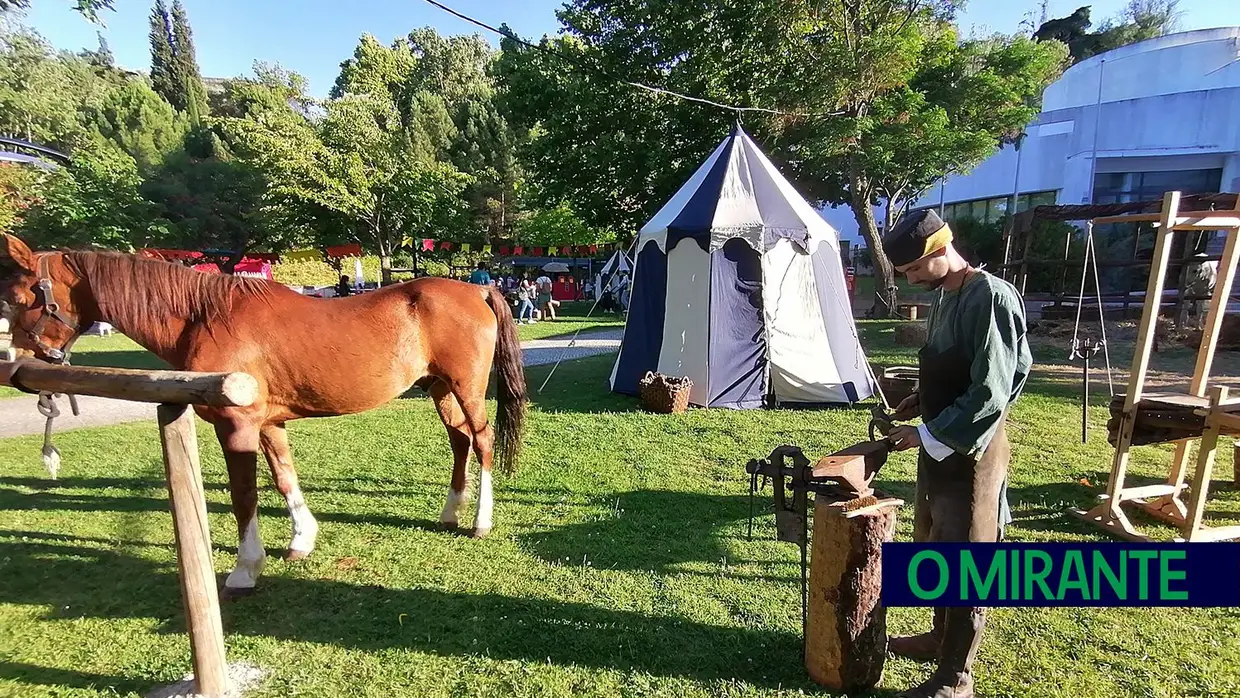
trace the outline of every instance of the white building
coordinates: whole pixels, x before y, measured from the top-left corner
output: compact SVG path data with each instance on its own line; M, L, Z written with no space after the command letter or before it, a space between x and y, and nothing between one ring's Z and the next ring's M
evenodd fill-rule
M1186 193L1240 192L1240 26L1183 32L1152 39L1097 55L1074 65L1044 91L1042 111L1029 126L1022 147L1005 146L966 175L950 177L925 192L910 208L934 207L946 220L967 217L993 221L1005 215L1017 194L1017 211L1041 204L1109 203L1160 198L1165 191L1178 189ZM861 240L855 220L846 205L822 211L844 240Z

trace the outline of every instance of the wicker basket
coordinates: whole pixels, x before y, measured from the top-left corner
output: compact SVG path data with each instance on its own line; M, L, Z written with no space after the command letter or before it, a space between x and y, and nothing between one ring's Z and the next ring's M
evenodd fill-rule
M686 377L670 377L663 374L649 371L640 382L640 396L644 409L658 413L681 413L687 411L689 402L690 394L693 384L691 380Z

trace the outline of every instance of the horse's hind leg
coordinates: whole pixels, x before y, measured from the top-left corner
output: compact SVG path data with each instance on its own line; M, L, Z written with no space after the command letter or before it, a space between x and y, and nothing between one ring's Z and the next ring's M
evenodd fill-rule
M239 541L236 565L226 579L225 592L232 595L242 594L253 590L265 564L266 555L259 532L257 512L258 495L256 466L259 447L259 431L256 426L238 421L225 420L216 422L215 428L227 465L232 506L238 529Z
M489 534L493 525L493 511L494 505L491 476L494 438L494 430L487 417L484 383L483 388L466 389L464 385L457 396L473 437L473 448L480 464L477 509L473 534L475 538L484 538Z
M467 467L469 461L472 437L466 418L457 400L443 381L435 381L429 390L441 419L446 427L454 456L454 464L450 488L441 517L441 522L446 526L455 529L459 524L459 516L465 502L467 479Z
M261 447L269 466L274 484L285 500L292 522L292 538L284 556L289 560L298 560L307 557L314 549L318 531L318 524L306 505L294 467L285 424L269 424L261 429Z

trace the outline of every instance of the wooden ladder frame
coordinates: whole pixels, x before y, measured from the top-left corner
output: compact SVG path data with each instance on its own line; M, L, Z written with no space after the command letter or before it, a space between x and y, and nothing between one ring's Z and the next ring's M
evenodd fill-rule
M1240 417L1226 413L1226 408L1240 400L1228 400L1226 387L1216 385L1210 392L1208 404L1195 413L1207 417L1202 436L1177 441L1166 484L1124 487L1138 409L1145 392L1145 384L1174 233L1180 231L1225 230L1226 241L1189 390L1191 396L1204 399L1217 344L1240 257L1240 195L1236 199L1235 212L1189 212L1179 215L1180 191L1165 193L1160 213L1102 217L1093 220L1098 224L1157 220L1159 224L1151 267L1108 486L1097 505L1088 510L1070 509L1070 513L1125 539L1150 542L1151 537L1138 530L1121 506L1133 502L1150 514L1179 527L1179 535L1172 540L1191 542L1240 538L1240 525L1214 529L1201 524L1220 433L1240 433ZM1189 504L1184 503L1190 444L1200 438Z

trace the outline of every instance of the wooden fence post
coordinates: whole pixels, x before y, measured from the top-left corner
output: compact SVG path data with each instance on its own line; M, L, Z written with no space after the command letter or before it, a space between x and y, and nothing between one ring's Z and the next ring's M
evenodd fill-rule
M208 525L205 497L200 466L193 409L186 404L160 404L157 411L173 520L176 551L190 641L196 693L214 698L224 696L229 690L226 657Z

